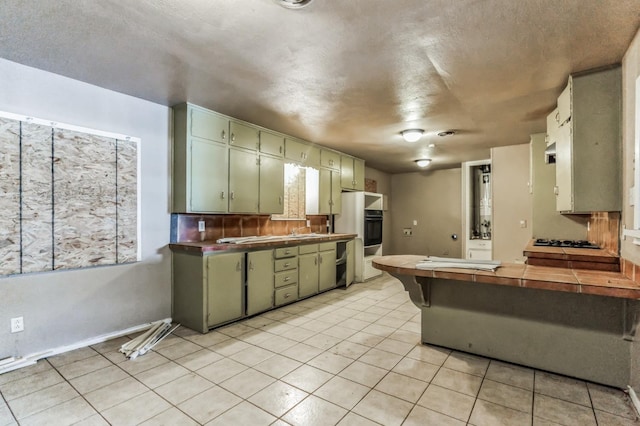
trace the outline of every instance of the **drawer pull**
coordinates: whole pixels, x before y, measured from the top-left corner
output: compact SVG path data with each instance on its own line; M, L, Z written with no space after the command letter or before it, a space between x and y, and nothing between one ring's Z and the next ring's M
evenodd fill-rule
M291 295L290 293L286 293L284 296L285 299L289 298Z
M288 262L284 264L284 266L285 268L290 266L290 262L289 264Z
M284 278L284 282L285 282L289 281L291 277L288 276Z
M221 199L224 199L225 197L225 193L223 190L221 193Z
M233 132L231 135L231 139L230 139L232 143L235 142L235 135Z
M225 130L222 130L221 134L221 138L224 139L226 138L226 134Z

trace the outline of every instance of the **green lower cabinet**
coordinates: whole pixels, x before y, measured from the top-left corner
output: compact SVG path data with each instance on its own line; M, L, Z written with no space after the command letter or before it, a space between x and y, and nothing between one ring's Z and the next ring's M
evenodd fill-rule
M244 296L243 292L244 286L244 273L243 275L245 252L240 253L232 253L211 255L206 257L207 274L206 275L208 309L207 326L211 327L228 322L242 317L244 312Z
M324 291L336 287L336 254L335 243L332 243L334 248L328 251L320 251L318 255L319 263L319 291Z
M319 272L318 255L317 251L309 254L299 255L299 297L301 298L311 296L317 294L319 290L319 281L318 270Z
M273 250L265 250L263 251L251 252L247 253L247 300L246 315L253 315L273 308L274 304L273 290L274 286L274 271Z

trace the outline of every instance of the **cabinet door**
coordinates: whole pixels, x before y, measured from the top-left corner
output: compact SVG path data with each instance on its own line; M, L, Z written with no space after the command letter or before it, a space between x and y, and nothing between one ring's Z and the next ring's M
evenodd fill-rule
M258 129L238 122L230 121L230 137L229 141L230 145L253 150L257 150L259 146L259 134Z
M332 172L328 169L320 169L319 172L318 204L318 210L317 214L324 215L331 214L331 199L332 195L331 186L331 176Z
M227 143L229 127L229 120L225 117L219 115L213 112L202 110L198 108L189 107L190 109L190 132L191 136L219 142Z
M306 150L305 161L305 165L309 167L319 168L321 159L320 158L320 150L317 146L311 145L307 145Z
M259 200L259 167L257 153L231 148L229 150L229 212L236 213L257 213Z
M259 209L260 213L278 214L282 214L284 209L284 162L282 158L271 157L262 155L260 158L259 179Z
M324 167L329 168L333 170L340 170L340 154L334 151L326 150L322 149L320 154L321 162L321 166Z
M291 139L285 139L285 158L300 163L305 163L306 159L307 145L299 141Z
M319 290L322 291L336 287L336 250L319 252Z
M318 261L318 254L314 253L299 256L299 278L298 282L299 288L299 298L310 296L318 293L318 286L319 282L318 272L319 268Z
M261 131L260 134L260 152L263 153L279 157L283 157L284 153L284 138L269 132Z
M189 178L190 180L190 211L195 212L227 212L228 163L227 162L227 146L197 139L192 139L191 142L190 162L191 166Z
M492 257L491 250L475 249L469 249L468 252L468 259L475 260L492 260Z
M548 146L549 145L557 142L557 135L559 126L558 123L558 110L556 107L547 117L547 136L546 141Z
M341 193L340 172L336 171L331 171L331 214L341 214L341 204L342 198Z
M358 191L364 191L365 167L364 160L354 158L353 177L353 188Z
M569 211L573 210L573 198L572 194L573 186L572 181L573 177L572 164L572 159L573 155L572 151L571 130L572 122L568 122L559 128L558 133L558 138L556 144L556 185L555 189L556 195L556 211Z
M207 260L207 283L208 319L207 323L209 327L224 323L239 318L243 316L243 273L244 253L229 253L225 254L210 255Z
M340 167L341 175L341 187L344 189L353 189L354 173L354 161L353 157L342 155L341 158L341 169Z
M347 287L354 282L355 274L355 240L349 240L346 245L347 256L346 267L346 285Z
M251 315L268 310L273 307L274 274L273 263L273 250L263 250L265 251L249 252L247 255L247 304L246 311L247 315Z

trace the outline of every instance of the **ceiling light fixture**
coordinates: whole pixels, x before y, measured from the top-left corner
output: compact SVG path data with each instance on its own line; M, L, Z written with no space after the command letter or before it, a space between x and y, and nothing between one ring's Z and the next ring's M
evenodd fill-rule
M274 0L276 3L285 8L292 9L299 9L304 7L311 3L314 0Z
M455 135L457 133L453 130L445 130L447 131L442 131L437 133L438 136L443 137Z
M415 162L419 167L423 168L428 166L432 160L430 159L417 159L419 160L415 160Z
M418 141L422 136L424 132L424 130L420 129L408 129L401 132L402 136L406 142L408 142L412 143Z

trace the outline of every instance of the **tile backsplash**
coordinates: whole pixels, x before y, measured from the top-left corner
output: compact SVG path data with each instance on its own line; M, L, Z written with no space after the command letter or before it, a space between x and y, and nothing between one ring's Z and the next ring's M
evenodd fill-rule
M588 240L597 244L602 248L614 254L619 254L620 212L593 212L588 219L588 226L587 238Z
M269 215L245 215L171 214L171 234L170 239L171 243L184 242L214 241L221 238L230 237L240 237L260 235L281 235L290 234L294 229L298 233L328 233L327 225L328 215L309 216L304 220L272 220ZM201 220L205 222L205 232L198 231L198 224ZM306 227L306 220L311 222L311 227Z

